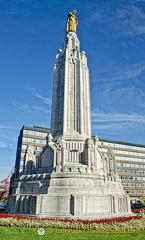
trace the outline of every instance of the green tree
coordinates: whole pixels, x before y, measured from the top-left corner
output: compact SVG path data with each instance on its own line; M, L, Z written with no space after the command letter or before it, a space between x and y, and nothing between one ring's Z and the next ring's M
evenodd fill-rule
M145 205L145 196L144 194L141 198L141 200L140 200L143 205Z

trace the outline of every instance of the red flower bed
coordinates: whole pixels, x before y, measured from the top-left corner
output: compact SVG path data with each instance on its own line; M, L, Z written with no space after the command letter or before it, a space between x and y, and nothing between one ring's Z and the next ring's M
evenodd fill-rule
M21 215L16 215L10 214L0 213L0 218L15 218L19 220L20 219L34 219L31 217L29 217Z
M141 217L139 216L131 216L129 217L119 217L106 219L102 219L96 220L98 219L92 220L85 220L77 219L79 220L65 219L59 219L60 221L71 222L77 222L75 221L81 222L86 224L97 223L104 223L119 222L123 222L128 221L134 219L141 219Z
M141 219L141 217L139 216L135 216L123 217L119 217L107 219L93 220L85 220L77 219L79 220L67 219L60 219L48 218L44 218L30 217L21 215L17 215L9 214L0 213L0 218L15 218L19 220L22 219L27 219L31 220L34 219L43 220L56 221L69 222L73 223L74 222L81 222L85 224L98 223L105 223L118 222L122 222L129 221L133 219Z
M145 212L145 208L141 208L141 209L132 210L132 212L137 212L138 213L142 210L144 210Z

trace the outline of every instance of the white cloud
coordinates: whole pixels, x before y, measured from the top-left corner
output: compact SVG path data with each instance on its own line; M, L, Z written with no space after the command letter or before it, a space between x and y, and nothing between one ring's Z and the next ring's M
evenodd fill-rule
M145 125L145 115L141 115L137 113L127 114L129 113L107 113L101 112L98 110L93 110L92 113L92 122L129 122L140 123L144 123Z
M99 133L107 134L105 133L114 134L130 134L145 130L145 125L143 125L139 126L138 124L134 123L129 123L125 122L127 123L108 123L96 124L92 124L92 128L93 134L99 134L97 133L101 134Z
M32 114L32 111L36 111L34 112L38 111L39 113L39 111L47 113L50 113L50 110L47 108L36 105L29 105L31 104L27 105L29 104L17 103L13 102L13 105L19 109L24 111L24 110L28 112L31 112Z
M145 15L139 7L135 5L128 5L126 6L122 6L121 9L117 9L116 13L117 13L116 17L121 20L120 22L120 24L122 20L122 24L116 26L116 30L117 29L122 33L120 34L126 35L130 35L130 36L134 35L143 34L145 33ZM120 15L121 14L123 15ZM115 24L114 25L115 27Z
M0 148L7 148L9 145L6 143L2 141L0 141Z
M132 103L134 103L134 106L139 107L145 107L145 104L143 104L145 100L145 94L143 90L136 87L137 86L125 87L119 87L114 89L113 86L109 85L111 86L106 86L106 89L104 90L100 90L100 89L96 87L92 89L92 91L91 95L94 101L97 101L98 105L105 106L102 108L108 107L109 105L110 111L115 106L113 105L120 107L124 106L125 102L127 107L131 108ZM95 100L94 99L95 97Z
M115 124L99 124L94 126L93 124L93 130L105 130L118 129L122 129L123 127L123 126L117 123Z
M144 70L145 72L145 62L140 62L135 64L134 64L123 69L117 68L113 67L115 68L108 68L108 72L113 74L111 75L114 76L110 78L108 77L101 78L97 77L97 80L94 80L94 82L97 81L102 81L106 82L111 81L115 81L120 80L118 81L126 80L130 80L135 78L136 77L140 76L143 72ZM107 70L106 68L105 73L107 76ZM97 73L96 75L98 76Z
M86 21L93 22L102 23L106 26L105 28L103 24L103 27L106 32L106 27L110 30L115 30L117 34L121 35L130 36L141 34L145 34L145 13L142 8L140 4L141 2L143 3L144 1L133 1L127 2L122 4L120 0L120 2L113 3L113 1L109 2L111 3L104 3L103 1L103 5L102 7L102 3L96 4L96 6L89 12L89 16Z
M30 105L21 103L17 103L13 101L13 105L17 108L21 110L28 110L26 111L30 110Z
M109 134L119 134L125 132L125 133L128 132L126 133L132 132L132 129L134 132L134 127L129 126L128 124L112 123L101 123L103 124L98 124L94 125L93 123L92 127L93 133L97 131L98 132L102 132L100 133L104 132L107 133L105 132L109 132Z
M3 129L15 129L13 127L5 126L4 125L0 125L0 128Z
M131 111L137 111L133 109L133 106L137 108L143 108L145 105L143 104L145 101L144 82L145 66L145 62L140 62L123 68L122 69L118 67L108 67L108 68L96 71L92 74L94 79L91 84L91 95L93 106L96 101L103 109L110 108L109 111L114 111L115 107L121 107L123 110L123 105L127 110L127 108L132 109ZM94 76L98 76L96 78L96 80Z
M145 129L145 115L143 115L136 113L129 114L127 113L109 113L101 112L98 110L94 110L92 113L92 126L93 132L97 131L98 132L109 131L110 134L119 134L124 132L125 133L131 133L139 131L144 131Z
M33 105L34 110L35 110L38 111L36 110L41 111L47 113L51 113L51 111L46 108L35 105L34 107Z
M32 91L35 96L43 101L43 103L50 105L51 105L52 102L51 99L43 97L43 96L39 94L35 88L27 88L31 91Z

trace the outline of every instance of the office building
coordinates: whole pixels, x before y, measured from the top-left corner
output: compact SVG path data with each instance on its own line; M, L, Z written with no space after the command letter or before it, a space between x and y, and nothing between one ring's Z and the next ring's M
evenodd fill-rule
M23 170L24 157L28 145L33 145L33 147L35 151L36 154L39 154L42 150L46 143L46 137L50 130L49 128L45 128L37 126L30 127L26 126L23 126L20 132L20 134L18 138L17 148L16 159L15 167L16 171L15 170L16 177L18 176L19 172Z
M105 139L100 138L99 141L99 148L102 153L107 152L108 149L111 148L114 150L116 161L117 170L122 181L123 187L125 191L130 197L132 201L135 201L140 200L141 196L145 194L145 145L130 143Z

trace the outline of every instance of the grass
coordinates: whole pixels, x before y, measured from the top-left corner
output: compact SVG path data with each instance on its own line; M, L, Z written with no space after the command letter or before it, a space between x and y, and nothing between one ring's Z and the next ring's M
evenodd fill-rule
M108 233L110 234L104 233L92 233L85 231L83 231L79 233L79 230L73 230L73 232L69 232L72 230L49 228L45 229L45 234L41 236L37 234L37 229L35 228L19 228L5 227L1 227L0 225L0 240L35 240L44 240L48 239L55 240L78 240L94 240L92 239L101 240L128 240L140 240L144 239L145 233L145 231L136 232L130 233Z

